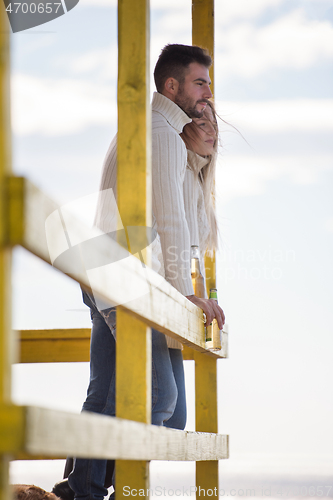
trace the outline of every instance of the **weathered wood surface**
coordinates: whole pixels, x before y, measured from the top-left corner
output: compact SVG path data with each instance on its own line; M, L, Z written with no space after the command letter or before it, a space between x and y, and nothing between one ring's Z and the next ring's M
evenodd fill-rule
M84 413L79 415L53 410L35 407L26 407L26 428L25 451L30 454L50 456L63 456L61 455L100 458L111 458L129 460L158 460L191 461L218 460L228 458L228 436L224 435L180 431L152 425L89 413Z
M14 353L12 348L14 344L14 339L11 332L11 249L8 245L7 231L8 225L6 198L6 177L11 174L11 137L10 114L10 28L4 5L1 5L0 10L0 405L9 403L11 396L11 364L14 360ZM6 500L10 497L9 480L9 455L0 455L0 500ZM7 420L0 418L0 428L6 428Z
M67 362L85 362L89 361L90 353L90 342L91 330L87 328L79 329L57 329L35 330L26 330L18 331L15 335L20 341L18 362L23 363ZM228 334L227 331L223 334L223 347L221 353L224 357L228 357ZM190 348L184 348L183 354L184 360L193 360L195 351Z
M105 304L114 303L135 317L141 319L149 325L191 347L208 355L219 358L224 356L223 351L214 354L205 349L203 317L202 311L189 301L164 279L147 266L143 266L140 260L121 247L113 240L96 229L87 228L82 223L69 214L61 214L60 208L27 180L20 178L12 178L9 183L9 206L11 221L23 216L24 223L21 228L13 227L11 231L11 243L20 244L50 264L53 260L53 265L80 283L93 288L95 296L99 297ZM48 244L45 235L45 220L52 214L48 222L53 241ZM60 257L67 251L72 252L67 259ZM49 252L51 246L51 259Z
M214 93L214 47L215 43L214 36L214 0L192 0L192 45L198 45L203 48L207 49L213 60L213 63L210 69L210 77L212 81L211 88L213 95Z
M213 432L217 432L217 383L216 360L201 356L194 352L195 366L196 410L196 430ZM213 63L210 69L211 86L211 90L214 95L214 0L192 0L192 44L200 46L208 50L212 58ZM218 461L210 462L196 462L196 485L197 487L196 498L200 500L200 486L204 490L217 488L214 493L214 498L218 497L219 486L218 473ZM216 264L214 255L213 260L206 256L205 261L205 265L208 270L207 275L207 283L208 293L210 288L216 288ZM227 357L228 353L227 334L222 332L222 345L224 356Z

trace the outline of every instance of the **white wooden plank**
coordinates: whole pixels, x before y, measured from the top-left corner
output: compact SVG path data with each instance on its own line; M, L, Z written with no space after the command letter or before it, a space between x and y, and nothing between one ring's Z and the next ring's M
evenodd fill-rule
M24 201L25 229L21 245L50 264L50 249L54 265L80 283L93 288L94 294L105 302L118 304L130 313L144 321L149 325L191 347L214 357L225 357L224 349L217 353L213 353L205 349L203 318L203 312L183 296L163 278L151 269L143 266L139 259L130 254L113 240L96 229L86 228L82 222L67 214L64 218L63 211L51 200L28 181L24 179ZM76 247L69 251L67 260L62 253L57 259L54 252L59 243L61 250L69 250L71 246ZM49 246L45 235L45 225L50 228Z
M228 436L216 434L188 432L100 415L86 412L79 415L37 407L26 407L26 452L33 455L58 456L72 456L97 458L135 460L158 460L191 461L218 460L228 458Z

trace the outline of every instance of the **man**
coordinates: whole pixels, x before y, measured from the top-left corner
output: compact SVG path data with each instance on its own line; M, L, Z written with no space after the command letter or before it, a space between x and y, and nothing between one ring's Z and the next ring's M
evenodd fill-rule
M190 118L198 118L202 117L207 104L207 100L212 97L210 87L209 68L211 64L211 58L203 49L193 46L167 45L163 50L155 67L154 75L156 87L158 92L154 94L152 104L153 117L152 122L152 158L153 180L153 213L157 221L157 231L161 240L166 280L170 282L173 286L205 312L208 325L215 316L221 329L224 321L223 312L219 306L211 300L197 298L193 293L190 271L190 246L188 229L184 211L181 180L184 181L187 159L187 153L185 145L179 135L186 124L190 122ZM176 252L170 252L171 247ZM158 202L163 198L163 203ZM175 264L179 266L175 270Z
M152 190L153 228L158 232L153 256L159 263L159 272L181 293L205 312L208 325L215 317L221 329L224 323L223 311L214 300L196 298L193 292L190 269L190 244L189 231L185 215L183 195L183 183L186 169L187 153L185 145L179 135L192 118L200 118L207 105L207 100L211 97L209 71L212 59L203 49L194 46L168 45L163 49L155 68L154 75L157 90L152 100ZM186 412L183 363L179 342L168 338L168 344L164 335L152 329L152 423L182 429L186 426ZM84 292L84 301L90 307L93 324L91 342L91 375L87 398L82 410L115 415L115 339L110 333L116 329L116 309L99 310L92 296ZM68 484L75 493L75 498L85 500L101 500L107 493L105 487L111 484L110 480L105 483L106 461L77 459L67 482L58 483L52 492L66 500L73 496ZM110 213L110 199L104 194L109 190L117 196L117 143L115 138L109 147L104 164L98 205L94 224L107 234L113 231L114 213ZM108 475L112 475L113 461L107 461L111 468Z

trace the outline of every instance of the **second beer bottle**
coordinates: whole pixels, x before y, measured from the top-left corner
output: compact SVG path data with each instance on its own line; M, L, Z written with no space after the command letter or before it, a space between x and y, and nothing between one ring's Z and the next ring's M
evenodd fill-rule
M221 350L222 346L222 333L219 327L216 319L214 318L212 323L206 327L206 347L212 351L217 351ZM210 289L210 296L209 298L214 300L217 302L217 289Z

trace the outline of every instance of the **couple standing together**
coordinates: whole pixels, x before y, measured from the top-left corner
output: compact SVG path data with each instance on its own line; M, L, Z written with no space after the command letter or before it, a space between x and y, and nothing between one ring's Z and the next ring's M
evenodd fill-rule
M193 290L190 267L190 251L192 244L199 247L202 263L205 252L214 250L217 246L217 226L214 205L214 183L218 136L218 128L215 110L211 98L209 71L212 61L208 53L198 46L167 45L162 51L155 67L154 76L157 92L153 94L152 109L152 191L153 227L158 234L153 246L153 267L184 296L204 311L207 325L216 317L221 330L225 320L223 311L213 299L195 297ZM152 424L184 430L186 422L186 405L183 361L180 343L152 328ZM83 410L115 416L115 357L116 343L113 334L116 328L116 309L98 310L92 294L83 291L83 300L90 307L92 324L90 359L90 381ZM53 492L64 500L75 498L83 500L102 500L107 493L107 488L113 484L114 461L81 459L67 459L64 477L70 476L55 486ZM107 199L102 193L111 188L116 197L117 189L117 143L115 138L111 143L104 162L99 199L94 224L106 233L110 232L110 217Z

